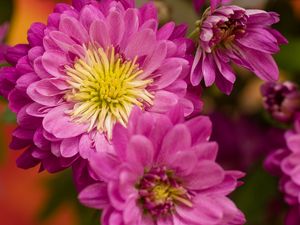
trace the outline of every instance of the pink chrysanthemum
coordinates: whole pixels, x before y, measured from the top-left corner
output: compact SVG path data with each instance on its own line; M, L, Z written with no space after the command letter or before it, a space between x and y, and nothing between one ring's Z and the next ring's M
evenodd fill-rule
M193 85L198 85L203 78L206 86L211 86L214 82L222 92L229 94L232 90L236 77L230 65L231 62L248 69L253 72L259 77L264 80L270 81L274 81L278 79L279 73L277 65L271 55L279 52L279 45L287 43L287 40L276 30L271 28L271 25L279 21L279 15L273 12L267 12L260 10L246 10L237 6L221 6L212 12L206 11L199 23L199 46L197 50L192 68L191 77L191 81Z
M91 167L100 182L89 186L82 191L79 196L80 201L87 206L103 210L102 219L102 225L113 225L117 224L130 225L179 225L240 225L245 223L244 216L227 196L239 185L237 179L243 176L243 172L235 171L226 171L215 162L218 147L216 143L208 141L211 133L211 122L207 117L199 116L184 123L183 116L179 108L175 108L167 115L155 115L147 113L143 113L138 109L134 110L129 120L128 129L116 124L114 129L113 144L115 153L97 153L91 161Z
M71 165L80 156L86 160L92 151L110 151L111 147L108 142L111 137L114 124L118 122L126 126L132 107L137 106L143 110L158 113L163 113L173 105L180 104L184 107L186 116L194 112L194 105L187 91L186 78L189 72L189 54L192 43L184 37L186 30L186 26L176 26L171 22L159 29L155 6L148 4L139 9L133 7L132 2L127 0L117 1L110 0L96 1L73 0L73 6L65 4L58 4L53 13L49 15L47 26L40 23L33 24L28 33L28 45L18 45L8 50L6 57L13 67L4 69L1 74L3 82L8 85L1 84L2 94L8 97L10 108L16 113L19 126L13 133L14 138L11 147L15 149L28 148L18 160L18 166L27 168L42 162L42 168L52 172Z
M265 164L266 169L275 175L280 176L280 187L281 191L285 193L285 200L289 205L296 206L300 206L300 115L296 119L294 129L286 132L285 136L286 140L286 148L282 148L274 152L266 159Z

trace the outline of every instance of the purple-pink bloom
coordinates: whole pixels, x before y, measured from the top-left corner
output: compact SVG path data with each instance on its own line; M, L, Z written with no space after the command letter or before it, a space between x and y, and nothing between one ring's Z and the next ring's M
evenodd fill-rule
M263 103L265 108L271 115L275 119L281 122L289 122L294 120L295 115L300 109L300 90L296 84L289 81L285 81L287 82L281 83L268 82L261 86L261 91L263 98Z
M271 172L271 173L280 177L280 189L285 195L285 200L289 205L294 206L299 206L300 200L300 116L298 115L295 121L295 124L293 129L286 132L285 136L286 142L286 147L279 149L275 151L266 159L265 164L266 169Z
M52 172L71 166L78 159L89 159L91 152L111 151L110 141L114 124L118 122L126 126L130 112L134 106L156 113L164 113L171 107L179 103L184 109L186 115L190 115L194 110L194 97L187 90L187 83L190 67L190 62L192 45L191 41L185 38L186 26L176 26L172 21L159 29L156 9L152 3L147 4L140 8L133 8L133 1L124 0L120 1L108 0L99 1L89 0L74 0L73 5L63 4L57 4L53 13L49 15L47 24L34 23L28 32L28 44L18 45L7 50L6 59L13 67L6 68L1 71L0 93L8 98L9 106L17 115L18 127L13 133L12 149L26 149L17 162L19 167L28 168L41 163L41 170L45 169Z
M277 81L279 74L278 66L271 56L279 51L279 45L287 43L287 40L276 30L270 27L279 21L279 14L272 12L268 12L261 10L247 10L237 6L222 6L211 13L206 12L200 22L199 27L200 33L198 41L199 42L191 72L191 81L193 85L198 85L203 79L206 86L210 86L215 83L222 92L229 94L232 90L236 77L230 63L234 63L247 69L253 72L260 78L267 81Z
M4 44L4 40L7 34L9 26L8 23L5 23L0 26L0 63L3 63L5 60L4 55L7 49L7 45Z
M233 0L210 0L210 3L211 11L214 11L219 5L224 4L230 3ZM206 0L193 0L194 6L197 12L200 11L200 10L205 3Z
M216 161L218 143L208 141L211 134L212 125L208 117L199 116L185 122L182 111L178 106L166 115L156 115L148 113L143 113L137 108L132 112L127 129L119 124L115 126L113 140L114 153L98 152L91 160L91 166L95 175L99 179L98 183L90 185L79 194L80 201L87 206L103 210L101 221L103 225L113 225L117 224L132 225L175 225L179 224L186 225L240 225L245 223L244 215L227 196L241 183L237 180L242 177L244 173L237 171L225 171Z

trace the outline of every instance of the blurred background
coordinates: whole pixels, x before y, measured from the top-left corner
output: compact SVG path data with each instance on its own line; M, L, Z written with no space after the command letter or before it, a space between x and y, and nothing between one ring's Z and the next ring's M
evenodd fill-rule
M269 152L283 145L282 133L285 127L272 120L263 109L260 88L261 82L256 77L237 67L239 78L232 95L229 97L222 94L213 87L204 91L205 113L211 116L214 126L212 139L218 141L220 146L218 161L227 169L239 169L247 172L245 183L232 197L247 217L247 225L283 225L284 215L287 209L277 188L278 181L263 170L263 160ZM39 173L37 168L25 171L17 168L15 161L20 153L7 149L15 126L15 116L8 110L6 101L1 98L0 112L0 223L4 225L95 225L99 224L99 216L97 212L79 205L77 201L70 171L54 175ZM240 0L233 3L248 8L258 8L275 11L281 14L281 22L276 26L289 40L289 45L282 47L282 51L276 57L281 73L281 80L292 80L300 85L300 0ZM31 22L46 22L47 16L52 10L55 4L64 0L0 0L0 24L9 22L9 30L4 42L10 45L21 43L26 43L26 34ZM159 17L162 24L174 19L177 23L188 23L192 30L195 22L199 16L194 11L191 0L154 0L159 12ZM146 1L139 0L138 5Z

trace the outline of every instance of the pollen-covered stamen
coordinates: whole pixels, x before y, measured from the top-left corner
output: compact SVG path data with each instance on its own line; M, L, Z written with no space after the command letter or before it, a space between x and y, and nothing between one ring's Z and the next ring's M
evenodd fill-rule
M69 112L73 120L80 123L90 123L89 131L95 128L106 133L110 139L111 137L113 126L117 121L126 126L130 112L135 105L142 108L146 105L152 105L154 96L147 91L147 86L152 83L151 79L145 80L138 78L143 72L139 67L137 63L137 58L130 60L125 60L117 53L113 47L109 48L105 51L101 48L89 47L86 51L86 57L76 61L73 67L66 67L66 72L69 77L68 83L71 85L71 90L65 96L67 101L75 103L74 108Z
M168 170L164 167L153 167L151 170L145 171L144 175L136 186L139 192L139 201L145 213L149 213L151 215L155 217L168 214L174 212L176 204L182 204L187 206L192 207L191 197L187 190L183 187L181 183L174 175L172 171Z

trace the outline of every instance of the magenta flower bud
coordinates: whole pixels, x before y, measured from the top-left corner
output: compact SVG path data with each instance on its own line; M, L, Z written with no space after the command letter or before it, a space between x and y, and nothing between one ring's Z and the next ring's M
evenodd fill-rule
M271 114L273 118L281 122L288 122L293 120L296 112L300 110L300 92L296 84L288 81L283 83L276 83L270 82L266 83L261 87L261 91L263 96L263 103L266 110Z

